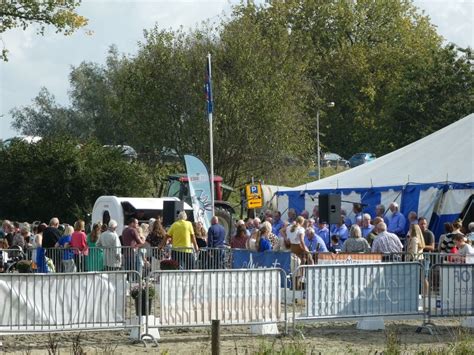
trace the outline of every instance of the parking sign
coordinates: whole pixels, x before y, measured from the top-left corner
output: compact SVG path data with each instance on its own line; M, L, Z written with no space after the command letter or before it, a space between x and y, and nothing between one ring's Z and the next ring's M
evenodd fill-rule
M246 188L247 208L252 209L257 208L261 208L263 205L263 200L261 184L259 183L257 184L248 184L247 183Z

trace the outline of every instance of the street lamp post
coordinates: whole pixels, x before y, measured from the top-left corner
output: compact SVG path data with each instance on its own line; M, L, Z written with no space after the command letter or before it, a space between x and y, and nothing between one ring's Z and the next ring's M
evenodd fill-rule
M317 140L317 156L318 176L318 180L322 179L321 178L321 164L320 145L320 133L319 124L320 112L320 108L318 107L316 115L316 120ZM335 102L330 102L325 105L329 108L331 108L335 106Z

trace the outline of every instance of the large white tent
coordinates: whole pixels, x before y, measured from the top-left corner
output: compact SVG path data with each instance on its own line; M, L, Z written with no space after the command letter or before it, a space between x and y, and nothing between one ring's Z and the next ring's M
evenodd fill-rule
M381 203L387 206L394 200L401 205L401 211L406 215L411 211L417 212L419 216L427 217L433 230L439 235L444 221L451 221L457 218L474 191L474 113L448 126L417 141L368 163L326 178L293 188L277 192L279 211L285 211L289 208L294 208L299 212L306 210L310 211L317 203L319 194L340 193L344 201L359 202L366 205L365 210L373 215L377 204ZM347 202L342 204L350 215L352 205Z

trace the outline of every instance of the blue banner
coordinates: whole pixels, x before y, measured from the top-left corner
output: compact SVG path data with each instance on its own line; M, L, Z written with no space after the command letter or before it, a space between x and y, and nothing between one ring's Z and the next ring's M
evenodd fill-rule
M280 268L284 270L288 276L291 272L291 252L268 251L262 252L257 252L241 249L232 249L232 269L243 269L266 268ZM285 280L282 275L281 285L285 288Z
M210 223L212 216L211 193L211 185L209 175L206 167L200 159L191 155L184 155L184 156L189 184L189 189L194 215L194 220L202 222L206 230L210 227Z
M207 111L208 115L213 113L213 104L212 87L212 83L211 78L212 80L211 73L211 58L210 53L207 57L206 67L205 88L206 97Z

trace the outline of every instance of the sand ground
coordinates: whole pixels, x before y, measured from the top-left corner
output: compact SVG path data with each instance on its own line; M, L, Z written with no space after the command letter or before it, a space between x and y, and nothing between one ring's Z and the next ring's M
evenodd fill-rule
M460 330L458 319L436 321L436 334L432 335L426 331L417 334L416 329L421 324L421 320L385 321L386 331L362 331L356 329L356 322L322 322L299 324L297 328L304 336L303 338L299 332L285 336L257 336L250 334L248 327L223 327L221 333L221 354L254 354L262 353L269 354L278 353L285 345L287 350L286 354L296 353L298 349L308 354L379 354L387 349L387 336L396 336L400 341L403 353L409 354L421 351L431 351L439 349L449 350L453 343L459 340L460 336L466 341L472 342L472 351L474 355L474 330ZM161 330L161 339L156 347L152 342L145 346L142 342L135 343L129 339L129 333L125 331L95 332L84 332L80 334L80 341L75 343L83 349L85 354L211 354L211 337L210 328L184 328ZM48 335L4 335L0 337L2 343L1 354L48 354L51 348ZM52 334L58 346L58 354L79 354L73 349L78 333Z

